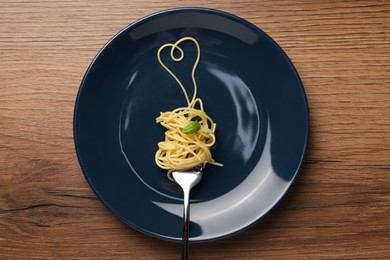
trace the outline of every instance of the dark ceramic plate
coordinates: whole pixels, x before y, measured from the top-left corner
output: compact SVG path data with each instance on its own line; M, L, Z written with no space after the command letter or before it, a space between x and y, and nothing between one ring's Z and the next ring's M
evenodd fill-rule
M278 45L262 31L245 20L230 14L215 10L190 8L165 11L149 16L127 27L109 41L98 54L86 72L79 91L74 111L74 135L77 154L86 179L98 197L120 219L137 230L157 238L180 242L182 234L182 193L178 185L168 180L165 172L155 165L154 158L158 142L164 139L164 129L154 122L160 111L167 111L186 104L182 92L175 82L162 68L157 61L156 52L161 45L188 36L196 38L201 46L201 59L196 76L199 90L198 97L202 98L207 112L217 124L217 144L212 152L216 161L223 163L224 167L207 166L201 183L192 190L190 241L201 242L220 239L237 233L260 221L280 200L291 186L301 167L307 146L309 126L308 107L302 83L290 60ZM193 89L189 75L195 55L195 47L189 43L182 45L187 56L180 65L174 65L164 53L163 58L182 79L189 92Z

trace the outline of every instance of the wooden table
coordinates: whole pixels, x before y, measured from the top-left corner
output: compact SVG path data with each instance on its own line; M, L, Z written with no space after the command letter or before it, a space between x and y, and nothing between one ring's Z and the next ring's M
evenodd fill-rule
M81 79L91 61L100 48L116 33L130 23L153 12L168 8L197 6L215 8L236 14L260 27L278 42L295 64L305 86L311 113L311 136L309 149L303 170L290 192L271 214L252 228L233 237L216 242L191 246L191 259L390 259L390 1L212 1L139 1L78 1L74 0L48 1L0 0L0 259L179 259L180 245L151 238L128 227L111 214L94 195L84 178L76 157L73 141L72 124L74 103Z

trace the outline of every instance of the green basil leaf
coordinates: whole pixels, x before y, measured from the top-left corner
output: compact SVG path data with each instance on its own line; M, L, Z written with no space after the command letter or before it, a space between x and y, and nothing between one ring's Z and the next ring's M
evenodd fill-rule
M186 134L190 134L195 133L200 130L201 126L201 124L197 121L191 121L189 124L184 127L182 131Z

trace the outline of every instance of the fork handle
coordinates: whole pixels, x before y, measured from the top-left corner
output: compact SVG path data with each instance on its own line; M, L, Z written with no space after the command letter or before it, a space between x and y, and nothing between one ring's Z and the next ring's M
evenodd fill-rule
M183 218L183 235L182 242L183 240L182 249L182 260L188 260L189 258L189 225L190 205L189 200L190 194L190 190L185 190L183 191L184 195L184 199Z

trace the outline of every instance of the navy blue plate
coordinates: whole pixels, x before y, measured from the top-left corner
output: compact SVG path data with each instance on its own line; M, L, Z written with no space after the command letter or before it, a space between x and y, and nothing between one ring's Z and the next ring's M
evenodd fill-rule
M192 8L165 11L144 18L127 27L109 41L98 54L88 69L81 84L75 105L74 120L74 135L77 154L86 179L98 197L116 216L132 227L151 236L170 241L180 241L182 234L182 193L179 186L167 179L165 171L158 168L154 161L157 143L164 139L164 129L154 121L161 111L167 111L186 104L183 94L176 83L159 64L156 57L157 49L164 44L188 36L196 38L201 45L201 59L196 75L199 91L198 96L203 100L206 112L217 122L217 143L212 152L216 161L223 163L225 167L207 166L201 183L192 190L190 241L201 242L220 239L237 233L255 224L276 205L292 184L301 167L307 146L309 127L308 107L303 87L298 75L291 62L279 46L265 33L245 20L230 14L215 10ZM168 51L163 53L163 59L180 77L191 94L193 89L190 73L197 49L190 43L182 43L186 57L179 65L169 60Z

